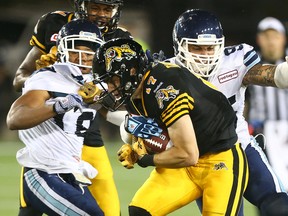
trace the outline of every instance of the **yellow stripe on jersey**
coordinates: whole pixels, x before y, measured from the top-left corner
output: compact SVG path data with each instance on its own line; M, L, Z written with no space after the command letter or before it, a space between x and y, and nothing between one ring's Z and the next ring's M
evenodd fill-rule
M72 19L74 15L72 12L68 17L68 21L69 23Z
M144 98L143 100L144 96L144 91L142 91L141 94L141 99L142 97L141 101L144 113L147 117L148 114L147 113L146 107L145 109ZM140 84L141 85L143 85L143 81L144 83L145 81L150 74L151 70L148 70L144 75L142 80ZM133 105L139 114L141 113L138 109L134 104L133 100L131 100Z
M162 120L168 128L172 123L173 123L179 118L184 115L189 114L190 111L194 109L194 99L186 93L182 93L184 94L181 94L172 101L167 107L164 112L162 112L161 116Z
M30 39L30 45L32 46L36 46L40 48L41 52L44 52L42 53L47 54L43 51L46 50L46 47L39 42L35 36L31 36L33 37Z

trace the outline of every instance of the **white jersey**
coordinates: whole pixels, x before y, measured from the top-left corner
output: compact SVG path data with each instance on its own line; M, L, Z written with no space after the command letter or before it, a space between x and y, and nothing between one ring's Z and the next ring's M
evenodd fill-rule
M242 83L243 78L249 69L255 65L260 62L260 58L252 46L245 44L241 44L236 46L226 47L222 56L219 67L216 73L211 78L210 76L208 80L220 90L228 99L236 113L237 117L237 126L236 130L238 135L239 140L244 150L250 142L250 135L248 129L248 125L243 115L244 107L245 103L245 94L246 86L243 86ZM177 63L176 57L168 59L171 63Z
M16 157L20 165L31 168L35 168L50 173L65 173L78 172L81 168L81 155L84 136L86 131L95 117L96 113L95 110L83 107L83 114L78 110L71 110L63 114L54 117L34 127L23 130L19 130L19 137L26 146L25 148L19 150ZM53 103L60 98L72 93L77 93L80 85L83 84L84 79L81 72L78 67L63 63L57 63L48 68L38 71L27 80L23 89L23 94L31 90L45 90L49 92L51 97L46 103L48 104Z

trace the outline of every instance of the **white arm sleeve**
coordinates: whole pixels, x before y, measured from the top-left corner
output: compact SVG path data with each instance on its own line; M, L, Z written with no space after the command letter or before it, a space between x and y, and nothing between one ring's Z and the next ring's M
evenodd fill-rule
M276 68L274 78L275 83L278 88L288 88L288 58L286 55L286 62L280 63Z
M120 125L125 119L125 117L127 113L127 111L113 111L115 112L108 111L106 115L106 120L115 125L120 126Z
M120 126L120 136L123 142L125 143L132 144L132 134L128 133L125 129L124 127L125 121L123 121Z

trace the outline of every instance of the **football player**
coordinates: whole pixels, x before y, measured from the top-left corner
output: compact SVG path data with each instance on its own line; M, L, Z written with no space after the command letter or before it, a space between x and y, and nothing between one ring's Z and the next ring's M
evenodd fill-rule
M206 79L218 88L229 100L237 116L236 130L242 147L245 151L248 160L249 168L249 181L244 196L249 202L258 207L261 215L270 216L281 216L288 215L288 197L281 183L273 171L261 149L256 142L254 138L249 135L247 123L243 117L244 103L244 98L246 87L250 84L265 86L271 86L281 88L288 88L288 64L285 62L279 65L264 65L260 64L260 59L252 46L243 43L235 46L224 47L224 39L223 30L218 19L213 13L203 10L196 9L192 10L188 10L181 14L175 23L173 31L173 45L175 53L175 57L166 61L188 68L190 72Z
M137 42L127 39L116 39L105 43L99 49L93 59L93 73L97 73L99 83L106 82L108 87L103 86L104 91L99 98L99 102L107 97L114 98L115 103L111 105L111 109L116 110L125 105L130 114L142 115L154 119L158 124L166 127L173 146L167 150L154 154L148 154L142 140L139 139L131 145L126 144L121 147L118 153L118 158L127 169L137 163L142 167L155 166L150 176L136 193L129 206L129 215L136 216L166 215L203 196L204 203L203 210L203 215L237 215L241 201L248 179L248 167L245 154L238 142L235 126L236 115L226 97L205 80L193 74L187 69L171 63L156 62L149 64L142 48Z
M131 38L131 34L125 29L118 27L118 25L123 5L123 0L75 0L75 11L71 12L63 11L56 11L45 14L39 19L34 29L35 29L30 42L32 47L24 60L16 72L13 84L16 91L21 91L24 82L35 70L53 63L57 59L55 55L57 51L55 48L57 37L59 31L63 25L77 17L83 19L87 19L93 21L100 29L104 40L109 40L113 38ZM106 216L114 216L120 214L120 205L118 195L113 177L113 171L105 147L98 129L91 134L91 139L95 141L94 143L84 143L83 150L83 159L91 163L99 171L99 175L92 180L93 184L89 188L103 210ZM116 125L124 119L123 114L114 112L107 112L105 111L101 113L107 120ZM22 208L22 212L26 210ZM23 203L21 205L23 208Z
M48 54L52 48L56 45L57 36L59 31L63 25L75 18L82 18L87 19L95 23L101 30L103 39L107 41L113 38L132 38L131 34L126 29L118 27L118 23L120 18L121 12L123 5L123 0L75 0L75 11L71 12L63 11L58 11L50 12L42 16L38 21L34 29L34 32L30 41L31 49L24 60L19 67L14 78L13 84L16 91L20 92L24 82L36 68L35 62L40 58L42 54Z
M97 170L90 164L81 159L82 146L85 141L92 143L96 140L90 140L90 134L99 131L98 125L94 124L97 114L95 110L88 107L88 104L83 103L81 97L77 94L80 86L92 79L91 74L92 62L95 52L103 42L100 31L91 21L79 19L65 24L59 34L57 43L60 61L50 66L37 71L26 81L21 96L13 103L7 116L7 124L10 130L19 130L19 137L26 147L19 150L16 157L19 164L25 167L22 180L21 203L29 207L27 211L23 211L18 215L29 215L38 216L44 213L48 215L86 215L105 216L87 187L92 182L88 179L93 179L97 174Z

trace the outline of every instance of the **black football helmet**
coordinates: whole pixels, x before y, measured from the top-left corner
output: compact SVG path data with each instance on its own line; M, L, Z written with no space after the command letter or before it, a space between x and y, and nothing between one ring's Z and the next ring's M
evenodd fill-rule
M98 27L93 23L87 20L81 19L76 19L69 22L62 27L59 32L56 43L57 47L57 55L61 63L62 62L67 62L73 65L80 67L92 68L93 67L82 64L81 53L85 53L94 56L95 52L104 42L102 39L101 33ZM69 52L79 53L79 64L69 61ZM92 52L87 51L76 49L76 46L84 46L88 47L94 51Z
M96 82L101 84L103 89L104 89L98 101L102 103L105 107L113 111L117 110L121 105L126 103L139 85L141 81L146 68L149 64L146 57L141 45L135 41L131 39L123 39L119 38L117 39L113 39L107 42L100 47L97 51L94 57L93 62L93 73L95 77ZM114 76L118 76L120 79L120 85L115 88L112 92L109 92L107 87L102 84L109 82ZM114 95L117 91L117 96Z
M103 23L99 21L100 17L96 17L95 21L94 21L102 32L112 32L117 28L121 14L122 9L123 5L123 0L76 0L74 1L75 5L75 9L76 15L77 17L87 19L89 15L89 11L87 7L89 2L99 4L101 4L113 6L113 10L112 15L111 17L107 17L109 18L109 22L107 23Z
M189 69L190 71L203 77L208 77L213 75L216 71L218 67L220 59L224 49L224 39L223 30L221 24L216 16L212 13L208 11L197 9L191 9L193 10L188 10L181 14L175 23L173 31L173 46L176 59L177 63ZM189 45L205 45L214 46L214 55L204 55L194 54L188 51Z

